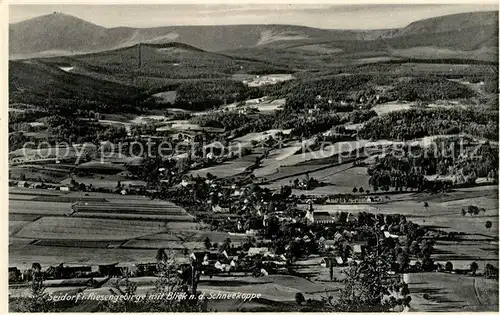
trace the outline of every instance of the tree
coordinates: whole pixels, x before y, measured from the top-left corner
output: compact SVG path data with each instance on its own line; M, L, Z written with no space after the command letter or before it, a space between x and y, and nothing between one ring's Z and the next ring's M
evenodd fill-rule
M429 205L427 201L425 203L424 201L424 206L426 210L428 209Z
M295 300L296 302L299 306L302 305L302 304L305 300L304 296L301 292L297 292L295 296Z
M367 249L363 260L358 264L351 265L345 272L346 276L338 298L330 301L331 307L334 311L353 312L379 312L388 311L398 304L406 306L409 301L408 299L400 298L388 299L391 295L391 290L398 292L401 288L401 282L390 275L391 267L393 260L393 256L392 251L382 244L377 241L377 245ZM377 239L382 236L378 236L379 231L375 227L370 227L363 232L367 235L374 235Z
M480 210L479 209L477 206L469 205L467 209L467 213L469 213L472 217L473 213L474 215L478 215Z
M352 191L353 193L357 193L358 191L359 190L355 187L353 187Z
M421 267L423 271L431 271L435 270L435 268L434 261L428 256L424 256L421 263Z
M478 265L477 262L472 262L470 265L470 270L473 276L474 275L475 275L478 269Z
M453 271L453 264L449 261L447 262L446 262L445 266L445 270L449 272Z
M206 249L210 249L212 246L209 238L207 236L204 240L204 245Z
M158 263L162 263L166 261L168 258L166 254L165 249L161 248L157 250L156 257L155 257Z
M462 217L463 216L465 216L467 212L466 211L463 207L461 210Z
M20 178L21 181L25 181L26 180L26 176L25 173L21 173L19 178Z
M87 188L85 184L83 183L81 183L78 185L78 189L81 191L87 191Z
M133 298L123 299L117 299L116 301L106 300L99 304L99 312L149 312L198 312L207 311L204 301L198 298L200 293L195 290L189 290L190 285L195 288L199 279L199 273L195 267L193 272L193 268L186 266L186 268L179 267L174 260L170 260L159 266L159 276L155 283L155 287L152 292L147 295L145 299L139 301ZM134 282L129 280L130 274L126 272L116 282L113 288L113 292L118 295L132 297L136 294L137 286ZM178 292L186 295L186 299L152 299L147 296L150 294L168 294L168 292Z
M497 268L492 265L488 263L485 267L484 276L488 278L494 278L498 279L498 268Z
M285 186L281 186L280 191L280 195L283 197L281 198L286 198L290 196L291 196L292 192L292 187L288 185L283 185Z
M31 273L32 279L30 287L30 295L28 298L24 299L18 304L13 304L13 312L50 312L52 307L47 295L43 281L43 274L41 270L41 265L38 263L32 263Z
M413 241L411 244L409 249L410 253L415 254L413 255L418 255L420 253L420 249L419 245L417 241Z
M485 224L485 226L488 230L489 229L492 227L492 222L491 221L487 221Z
M363 193L364 191L363 187L360 187L358 191L360 192L358 193Z
M408 253L406 251L402 250L397 256L396 261L399 267L399 272L404 272L408 265L410 261Z
M231 240L230 238L226 238L223 243L221 247L220 245L219 251L222 252L229 249L231 245Z

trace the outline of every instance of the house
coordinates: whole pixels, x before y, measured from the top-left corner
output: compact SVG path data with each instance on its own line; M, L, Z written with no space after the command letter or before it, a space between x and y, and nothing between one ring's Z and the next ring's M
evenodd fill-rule
M365 240L359 240L351 243L351 245L353 252L354 255L359 256L364 254L366 249L368 245L368 242Z
M195 261L197 262L201 262L207 259L209 252L205 251L196 251L192 253L191 252L190 259Z
M133 173L127 170L123 171L117 174L117 176L126 177L126 178L130 178L134 177Z
M325 250L333 249L335 246L335 241L333 240L325 240L324 242L324 246Z
M181 183L179 184L183 187L185 187L190 186L195 184L195 182L193 181L183 179Z
M215 213L229 213L229 209L228 207L224 207L224 208L218 205L214 205L216 206L212 206L212 211Z
M61 191L69 192L71 189L69 186L60 186L59 189Z
M139 263L141 264L136 264L137 270L137 276L155 276L158 270L158 268L157 263Z
M62 263L55 267L52 266L46 269L46 274L54 279L66 279L75 278L88 275L92 273L92 269L91 266L64 266Z
M19 181L18 183L18 187L24 188L28 188L29 186L29 184L25 181Z
M332 259L328 257L324 257L320 262L320 265L323 267L329 267L331 262L332 262Z
M336 256L333 262L335 266L336 263L337 266L341 266L344 265L345 262L344 261L341 257L337 256L337 258Z
M106 276L114 277L121 276L123 271L121 267L117 266L120 264L116 263L112 263L114 264L100 265L98 267L98 272L100 276Z
M362 248L360 244L355 244L353 247L353 253L356 254L361 254L362 252Z
M384 237L387 238L391 238L395 239L399 238L399 236L391 233L387 231L384 231Z
M247 230L245 234L249 236L256 236L258 233L258 231L253 229L249 229L251 230Z
M44 185L42 184L44 183L38 182L34 183L33 183L29 185L29 188L34 189L42 189Z
M475 180L476 185L477 184L493 184L498 179L494 178L480 177Z

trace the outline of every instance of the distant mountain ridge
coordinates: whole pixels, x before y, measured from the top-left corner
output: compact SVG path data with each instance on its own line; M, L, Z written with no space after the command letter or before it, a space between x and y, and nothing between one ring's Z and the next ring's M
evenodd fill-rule
M150 28L134 28L126 27L106 28L66 14L54 13L11 24L9 28L9 58L14 59L68 55L103 51L127 47L140 43L158 44L172 42L178 42L193 46L206 51L225 51L249 48L283 46L303 43L328 42L367 42L385 38L394 49L428 46L461 50L483 49L496 47L498 42L498 11L455 14L416 21L401 29L373 30L332 30L290 25L231 25L209 26L170 26Z

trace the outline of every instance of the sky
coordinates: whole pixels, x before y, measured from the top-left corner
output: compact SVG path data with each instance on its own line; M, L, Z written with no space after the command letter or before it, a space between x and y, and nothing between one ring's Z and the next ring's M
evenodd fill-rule
M137 27L149 27L175 25L211 25L234 24L289 24L331 29L378 29L403 27L417 20L443 15L466 12L498 10L498 2L487 4L421 4L399 5L394 4L378 5L371 4L361 5L340 5L324 4L302 5L295 4L291 5L280 4L276 5L261 4L239 5L193 4L149 5L49 5L23 5L17 4L9 6L9 24L39 16L56 12L72 15L105 27L116 27L120 26Z

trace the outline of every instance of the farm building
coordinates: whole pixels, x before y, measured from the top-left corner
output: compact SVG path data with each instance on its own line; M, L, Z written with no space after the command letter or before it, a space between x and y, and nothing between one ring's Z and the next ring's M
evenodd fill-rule
M103 265L99 265L98 268L98 272L100 275L101 276L118 276L122 275L122 268L120 268L118 263L114 263L114 264Z
M353 247L353 253L356 254L361 254L362 252L362 248L360 244L355 244Z
M325 250L332 249L335 247L335 241L333 240L329 240L329 239L324 241L324 246Z
M331 258L327 257L325 257L321 259L320 264L323 267L329 267L331 262Z
M60 185L59 190L62 191L68 192L72 190L72 187L68 186L61 186Z
M25 181L19 181L17 185L19 187L24 188L28 188L29 186L29 184Z
M139 263L141 264L136 264L137 270L137 276L155 276L158 270L157 267L157 263Z
M336 220L332 217L330 213L325 211L320 211L322 212L317 212L313 213L313 220L312 222L320 224L328 224L335 223Z
M55 267L51 266L47 269L46 274L55 279L68 279L90 274L92 270L91 266L66 266L62 263Z
M221 207L218 205L214 205L216 206L212 206L212 211L215 213L229 213L229 208L227 207Z

